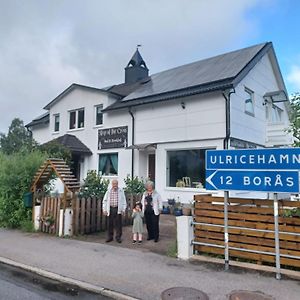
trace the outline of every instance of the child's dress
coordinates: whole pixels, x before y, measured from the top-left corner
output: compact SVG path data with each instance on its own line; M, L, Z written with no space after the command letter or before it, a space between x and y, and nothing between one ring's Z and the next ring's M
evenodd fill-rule
M133 212L132 216L133 220L133 224L132 231L133 233L137 233L142 234L143 232L143 219L142 219L144 215L142 211L139 212L135 211L137 212Z

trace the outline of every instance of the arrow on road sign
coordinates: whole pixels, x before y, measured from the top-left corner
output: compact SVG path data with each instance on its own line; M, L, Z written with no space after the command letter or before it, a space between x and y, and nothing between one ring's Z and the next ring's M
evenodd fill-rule
M299 193L299 171L260 171L262 170L255 171L249 170L245 171L231 170L206 170L206 189L211 190L234 190L257 191L272 192Z

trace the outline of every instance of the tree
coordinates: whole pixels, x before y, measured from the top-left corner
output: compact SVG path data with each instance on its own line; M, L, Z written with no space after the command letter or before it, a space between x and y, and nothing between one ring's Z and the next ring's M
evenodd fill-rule
M42 152L47 154L48 158L60 158L64 159L69 165L71 162L72 155L70 150L63 145L54 140L55 141L50 141L44 144L38 146L38 149Z
M16 153L24 149L25 150L31 151L35 145L35 143L31 136L31 134L26 128L24 125L23 121L18 118L14 118L9 128L8 133L7 135L3 134L4 133L0 134L0 150L5 154L9 154Z
M294 146L296 147L300 147L300 93L297 93L293 95L291 99L291 108L290 115L291 125L289 131L293 134L294 138Z

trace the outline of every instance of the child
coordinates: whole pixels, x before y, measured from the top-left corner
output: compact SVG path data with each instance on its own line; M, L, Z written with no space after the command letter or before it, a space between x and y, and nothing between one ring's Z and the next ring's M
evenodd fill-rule
M144 215L142 211L142 204L138 202L137 202L134 209L133 210L132 219L133 217L133 226L132 230L133 234L133 244L136 244L138 240L138 244L142 243L143 224L143 219L142 219Z

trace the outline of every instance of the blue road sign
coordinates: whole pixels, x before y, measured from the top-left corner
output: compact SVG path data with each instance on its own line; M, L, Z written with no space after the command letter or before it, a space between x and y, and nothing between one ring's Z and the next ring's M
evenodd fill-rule
M206 175L206 190L223 190L227 191L232 190L257 191L267 192L282 193L280 192L289 193L300 193L299 182L299 171L245 171L229 170L231 171L223 170L207 170Z
M267 149L254 149L232 150L206 150L206 169L217 170L289 170L300 170L300 148L271 148Z
M300 148L270 148L268 149L254 149L232 150L206 150L206 189L211 190L229 190L260 191L277 193L281 192L288 193L300 193L299 185L300 157Z

